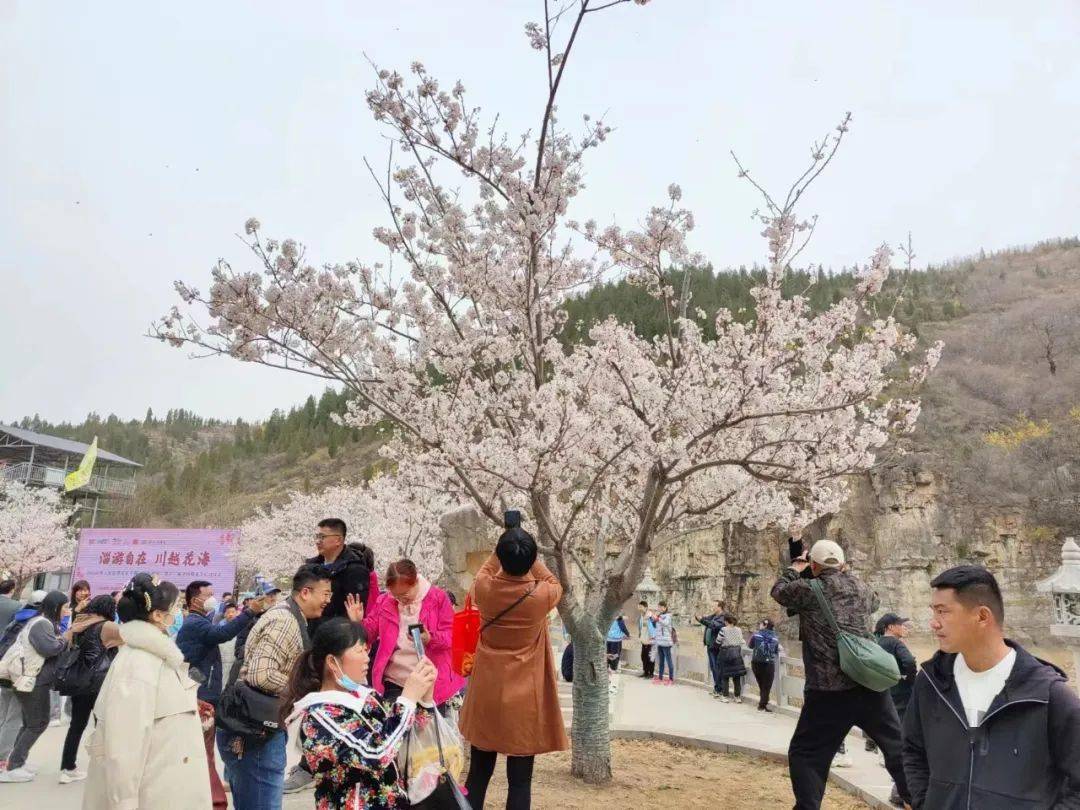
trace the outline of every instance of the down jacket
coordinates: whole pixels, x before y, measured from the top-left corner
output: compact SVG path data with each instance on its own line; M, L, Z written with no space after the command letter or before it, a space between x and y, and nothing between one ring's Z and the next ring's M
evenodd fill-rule
M83 810L147 810L151 808L183 808L187 810L201 810L212 807L206 750L197 705L197 683L190 678L182 653L165 633L144 620L124 623L119 630L124 642L111 666L94 707L96 727L87 746L90 764L82 804Z

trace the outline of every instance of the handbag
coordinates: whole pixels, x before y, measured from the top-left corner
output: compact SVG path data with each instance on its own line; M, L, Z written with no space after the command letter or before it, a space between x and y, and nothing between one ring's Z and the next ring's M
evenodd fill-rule
M452 632L451 665L454 672L464 676L469 674L478 643L481 623L481 615L479 610L473 605L470 594L466 596L464 608L453 617Z
M99 655L93 661L88 658L89 647L84 645L88 633L96 634L100 640L101 623L83 631L73 638L71 646L60 654L57 659L55 678L56 689L62 696L89 695L95 694L100 690L111 662L108 652L103 647L99 647Z
M840 629L831 608L824 595L820 582L815 579L808 582L817 599L835 636L840 668L850 679L870 690L877 692L882 692L897 684L900 679L900 672L895 658L881 647L874 639L866 638Z

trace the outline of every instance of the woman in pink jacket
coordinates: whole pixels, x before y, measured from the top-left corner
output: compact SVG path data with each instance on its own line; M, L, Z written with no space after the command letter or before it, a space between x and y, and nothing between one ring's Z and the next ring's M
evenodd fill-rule
M390 564L384 583L386 590L376 603L374 611L365 616L364 623L369 645L378 640L378 650L372 663L371 680L373 688L387 700L392 701L399 697L410 674L419 661L413 641L408 632L409 625L421 624L423 628L421 635L427 657L435 664L438 673L434 689L434 701L440 707L465 687L465 680L451 669L451 640L454 611L447 594L420 575L412 561L404 559Z

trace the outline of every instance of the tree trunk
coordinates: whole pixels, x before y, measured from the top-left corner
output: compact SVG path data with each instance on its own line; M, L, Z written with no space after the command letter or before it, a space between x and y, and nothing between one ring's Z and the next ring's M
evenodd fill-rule
M574 648L572 742L571 774L589 784L605 784L611 780L611 755L609 721L609 671L607 667L605 637L594 627L578 633L570 630Z

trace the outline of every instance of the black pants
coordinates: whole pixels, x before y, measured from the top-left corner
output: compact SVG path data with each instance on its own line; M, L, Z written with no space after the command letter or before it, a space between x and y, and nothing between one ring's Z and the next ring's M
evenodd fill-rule
M621 659L622 641L606 641L606 653L608 666L611 671L617 671Z
M641 647L641 661L643 672L643 676L647 678L652 678L655 670L655 664L652 659L652 650L653 648L651 644L643 644Z
M759 708L765 708L768 704L772 685L774 680L775 672L775 662L768 663L752 661L751 668L757 682L760 695L759 704Z
M721 683L720 694L725 697L729 697L729 680L731 683L734 697L740 698L742 693L742 676L736 675L732 675L721 673Z
M790 773L796 801L795 810L816 810L820 808L831 761L852 726L858 726L877 744L884 754L886 768L896 784L899 794L908 803L910 799L901 759L901 731L896 711L888 692L880 693L860 687L839 691L805 690L803 707L788 751Z
M61 763L61 770L72 770L76 769L78 748L85 729L88 723L97 696L96 693L88 695L75 695L70 698L71 712L71 721L64 742Z
M506 810L531 810L531 788L534 760L533 756L523 757L507 756L506 760L507 778L509 788L506 806ZM468 798L473 810L483 809L489 782L494 771L498 753L483 751L472 745L470 756L470 767L466 783Z

